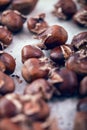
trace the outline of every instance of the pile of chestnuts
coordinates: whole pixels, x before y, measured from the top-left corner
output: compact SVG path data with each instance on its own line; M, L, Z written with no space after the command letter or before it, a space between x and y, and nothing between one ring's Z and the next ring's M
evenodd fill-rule
M25 15L29 14L35 7L39 0L0 0L0 13L1 11L0 18L0 130L52 130L49 115L50 117L50 108L47 103L53 100L50 100L54 98L65 97L69 98L75 97L79 98L77 105L77 111L75 117L73 130L87 130L87 31L81 32L75 35L72 40L71 44L67 44L68 32L62 26L58 25L49 25L45 19L45 13L41 13L33 17L27 18ZM23 29L25 21L27 24L27 28L31 34L34 34L36 39L42 41L35 45L24 45L21 51L21 57L22 67L20 71L23 78L27 85L24 87L24 91L22 95L14 93L16 86L12 75L15 71L16 65L16 61L14 57L4 50L12 43L14 35L20 32ZM73 0L59 0L54 7L53 13L58 19L67 20L71 19L79 25L83 27L87 27L87 0L78 0L76 1L79 6L79 11L76 4ZM49 51L49 56L47 56L45 52Z

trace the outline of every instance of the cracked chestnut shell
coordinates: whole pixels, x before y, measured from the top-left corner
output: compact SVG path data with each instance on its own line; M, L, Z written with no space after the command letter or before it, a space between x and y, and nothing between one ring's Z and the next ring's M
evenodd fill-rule
M26 18L17 11L9 10L5 11L1 14L1 24L7 26L7 27L11 32L15 33L20 31L23 27L24 21L25 23Z
M13 35L12 34L6 27L0 26L0 50L2 50L9 46L11 43L13 39Z
M87 48L87 32L82 32L74 36L71 43L76 50L85 49Z
M73 17L74 22L80 26L82 27L86 27L87 29L87 10L85 9L81 9L83 10L79 10Z
M30 84L27 86L26 87L24 93L24 94L35 95L37 95L35 94L41 95L42 98L46 100L48 100L52 98L54 90L53 89L52 85L51 85L44 79L40 78L40 79L35 80Z
M39 0L13 0L12 3L12 8L13 10L17 10L23 14L27 14L31 12L35 7L38 1Z
M22 61L23 63L30 58L40 58L44 56L43 52L41 51L43 50L41 50L37 47L29 45L27 45L23 47L21 53Z
M33 96L29 99L31 100L26 101L23 106L23 110L24 114L28 116L32 121L42 121L46 120L49 115L49 113L50 111L48 106L46 102L40 98L38 98L34 96Z
M12 79L12 78L0 71L0 94L4 95L4 94L13 92L15 88L15 85L13 80Z
M13 58L14 57L9 54L4 52L3 51L0 55L0 61L3 62L6 68L5 73L10 74L12 74L14 72L16 65L15 59Z
M47 29L48 25L46 21L44 20L45 18L45 14L43 13L41 14L40 14L34 17L29 18L27 22L27 25L30 32L37 34L41 34L42 33Z
M68 38L68 35L65 29L61 26L57 25L53 25L53 26L48 27L45 32L44 31L41 35L40 34L38 38L41 39L42 39L42 48L45 49L51 49L61 45L64 45Z
M66 67L71 70L79 74L80 75L86 75L87 73L87 57L84 52L84 55L82 51L82 53L80 52L78 52L76 53L71 56L70 56L66 62Z
M72 0L60 0L55 4L54 8L55 8L53 12L53 14L59 18L60 19L66 20L69 19L76 13L77 9L75 2Z
M32 59L28 59L28 60L24 62L24 64L22 68L22 75L24 79L28 82L30 82L36 79L41 78L46 78L48 75L49 71L48 66L45 62L40 60L41 59L34 58L30 58Z

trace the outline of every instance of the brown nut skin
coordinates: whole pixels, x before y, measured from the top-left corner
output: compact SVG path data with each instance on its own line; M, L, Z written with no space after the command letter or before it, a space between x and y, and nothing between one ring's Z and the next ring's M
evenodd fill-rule
M19 126L13 123L12 122L9 118L4 118L4 119L0 121L0 130L22 130Z
M40 58L44 56L43 52L37 47L29 45L27 45L23 47L21 52L22 62L23 63L30 58Z
M0 71L5 72L6 71L6 67L4 63L1 61L0 62Z
M0 94L4 95L4 94L13 92L15 88L15 86L14 82L11 77L7 76L7 75L0 71Z
M43 63L40 59L34 58L30 58L32 59L28 59L27 62L26 60L22 68L22 75L24 79L28 82L30 82L36 79L41 78L46 78L48 75L49 71L48 66L47 67L44 61Z
M28 116L30 120L31 119L33 121L43 121L47 119L49 115L49 113L50 111L48 106L46 102L43 100L39 98L40 99L33 99L36 97L32 97L34 98L30 100L24 104L23 110L24 114Z
M55 48L51 50L50 54L50 58L55 62L61 65L62 64L64 64L65 60L66 59L72 54L73 50L67 45L61 45L63 46L55 47Z
M4 10L11 2L11 0L0 0L0 11Z
M34 95L38 94L41 95L42 98L46 100L50 100L52 98L53 94L54 91L52 86L44 79L43 79L39 78L41 79L34 80L31 84L27 85L24 91L24 94Z
M6 27L0 26L0 50L2 50L11 44L11 43L13 39L13 35L12 34Z
M8 74L12 74L14 72L16 65L15 59L9 54L4 52L3 51L0 55L0 62L1 60L4 64L6 68L6 69L5 73Z
M60 19L67 20L69 19L76 13L77 9L75 2L72 0L59 0L55 5L55 10L54 8L53 14Z
M81 9L83 10L79 10L73 17L74 22L78 25L82 27L86 27L87 29L87 18L86 20L87 16L87 10L85 9Z
M22 110L22 106L20 102L19 102L15 99L14 101L14 98L12 102L12 100L8 98L9 95L6 96L8 97L4 97L1 99L0 100L0 118L4 118L9 117L10 118L15 116L21 112Z
M74 125L74 129L72 130L87 130L87 112L77 112L76 115L75 119L74 123L75 121Z
M78 82L76 74L72 71L67 69L68 68L61 68L58 72L59 75L63 78L63 82L59 84L55 85L56 89L60 92L60 97L61 95L66 96L73 96L74 95L76 91L78 86Z
M82 32L74 36L71 43L76 50L84 49L87 48L86 46L87 44L87 32Z
M77 53L76 53L71 56L66 62L66 67L71 70L75 72L80 75L86 75L87 73L87 57L84 57L84 55L81 55L81 52Z
M7 26L7 27L11 32L16 33L22 30L23 26L24 21L25 23L26 18L23 16L17 11L7 10L8 11L4 11L1 16L1 24Z
M87 76L85 76L80 83L80 85L79 92L80 96L85 97L83 96L87 96Z
M51 49L61 45L64 45L68 38L68 35L65 29L61 26L57 25L53 25L53 26L48 27L45 32L43 32L40 36L39 34L39 39L42 39L43 48L46 49Z
M87 97L82 99L78 102L77 107L77 111L82 112L87 112Z
M23 14L25 14L25 15L31 12L35 7L38 1L39 0L13 0L12 3L12 8L13 10L17 10Z
M27 24L29 31L35 34L37 34L37 35L42 33L47 29L48 25L46 21L44 20L45 16L45 14L43 13L36 16L37 17L32 17L28 19Z

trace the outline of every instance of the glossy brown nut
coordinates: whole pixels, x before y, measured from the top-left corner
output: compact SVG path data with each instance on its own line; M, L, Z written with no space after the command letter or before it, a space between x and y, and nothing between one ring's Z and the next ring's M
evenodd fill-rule
M5 72L6 71L6 67L4 63L1 61L0 62L0 71Z
M0 26L0 50L2 50L11 44L11 43L13 39L13 35L12 34L6 27Z
M23 63L30 58L40 58L44 56L43 52L37 47L29 45L27 45L23 47L21 53L22 61Z
M19 126L13 123L12 122L10 119L6 118L0 121L0 130L22 130Z
M35 7L38 1L39 0L13 0L12 3L12 9L17 10L23 14L27 14L31 12Z
M11 79L13 78L11 78L2 72L0 70L0 94L4 94L13 92L15 88L15 85L13 80Z
M45 16L45 14L43 13L36 16L37 17L32 17L28 19L27 24L29 31L36 34L40 34L46 30L48 26L47 22L44 20Z
M75 22L76 23L80 26L85 27L87 27L87 18L86 20L87 16L87 10L85 9L81 9L83 10L79 10L73 17L73 19Z
M77 77L75 73L72 71L67 69L67 68L63 68L59 70L58 73L63 79L63 82L59 84L55 85L56 89L60 92L60 97L62 95L66 96L70 96L74 95L77 89L78 83Z
M43 48L46 49L51 49L61 45L65 44L66 40L67 42L68 36L68 35L65 29L61 26L57 25L54 25L49 27L48 26L47 30L40 35L39 34L39 39L42 39Z
M85 76L80 83L80 85L79 92L80 96L87 96L87 76Z
M8 11L4 11L1 16L1 24L7 26L7 27L11 32L15 33L20 31L23 27L23 23L25 22L26 18L17 11L7 10Z
M51 50L50 57L53 61L58 63L59 64L63 64L65 60L66 59L71 55L73 51L71 49L68 45L63 45L59 47L55 47L55 48Z
M87 98L84 98L80 100L77 105L77 111L82 112L87 112Z
M86 49L87 47L86 48L87 42L87 32L82 32L74 36L71 43L75 49L76 48L78 50L82 49Z
M87 73L87 56L86 58L85 54L83 54L85 55L81 54L81 52L77 53L76 53L71 56L66 62L66 67L71 70L79 74L80 75L86 75Z
M10 74L12 74L14 72L16 64L15 60L10 54L3 52L0 54L0 62L1 60L4 64L5 65L6 69L5 73Z
M77 9L75 2L72 0L59 0L55 5L55 10L54 8L53 14L59 18L60 19L66 20L69 19L76 13Z
M23 111L25 115L27 115L30 119L34 121L37 120L37 121L46 120L49 115L49 113L50 111L48 106L44 100L40 99L38 99L34 96L35 97L32 96L31 100L28 100L28 102L25 102L23 107Z
M11 2L11 0L0 0L0 9L1 11L7 7Z
M46 100L50 100L52 98L53 94L54 91L52 86L44 79L38 79L32 82L32 83L27 86L26 87L24 93L25 94L34 95L38 95L36 94L41 95L42 98Z
M87 112L77 112L75 119L74 123L75 121L74 125L74 129L72 130L87 130Z
M22 68L22 75L24 79L28 82L30 82L36 79L41 78L46 78L48 75L49 71L48 66L45 62L40 60L41 59L34 58L30 58L32 59L28 59L27 62L26 60Z

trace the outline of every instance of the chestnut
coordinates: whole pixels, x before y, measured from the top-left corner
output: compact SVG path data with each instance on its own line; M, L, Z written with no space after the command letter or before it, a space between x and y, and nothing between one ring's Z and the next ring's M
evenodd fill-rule
M1 14L1 24L7 26L7 27L11 32L15 33L20 31L23 27L23 23L25 22L26 18L17 11L9 10L5 11Z
M0 50L2 50L9 46L11 43L13 39L13 35L12 34L6 27L2 26L0 26Z
M12 8L13 10L17 10L23 14L27 14L31 12L35 7L38 1L39 0L13 0L12 3Z
M14 91L15 87L14 80L13 82L12 78L0 71L0 94L3 94L1 95L8 93L10 93Z
M80 75L86 75L87 73L87 57L85 52L84 51L82 52L80 51L76 53L69 57L69 58L66 62L66 67L71 70L75 72Z
M37 47L31 45L27 45L23 47L21 53L22 61L23 63L30 58L40 58L44 56L43 52Z
M42 78L35 80L31 83L25 87L24 95L25 94L34 95L39 94L37 95L41 95L42 98L46 100L48 100L52 98L54 91L53 86L50 84L44 79L40 79Z
M47 119L49 115L49 113L50 111L48 106L46 102L40 98L37 97L39 96L29 96L25 95L25 99L26 97L27 99L25 102L23 106L23 110L24 114L28 116L32 121L43 121Z
M43 13L41 14L40 14L33 18L34 17L29 18L27 22L27 25L30 32L37 34L43 33L47 28L48 26L47 22L44 20L45 16L45 14Z
M87 18L86 20L87 14L87 10L85 9L84 9L77 11L77 12L73 17L74 22L78 25L82 27L87 27Z
M73 46L77 51L83 49L87 49L86 45L87 47L87 32L82 32L74 36L71 43Z
M85 76L80 83L80 85L79 92L80 96L85 97L83 96L87 96L87 76Z
M13 58L14 57L9 54L5 52L2 52L0 55L0 61L3 62L6 68L5 73L8 74L12 74L14 72L16 64L15 59Z
M74 129L72 130L87 130L87 112L77 112L76 115L75 119L74 123L75 121L74 125Z
M49 70L49 65L45 63L47 62L43 61L43 58L42 60L40 59L35 58L32 58L28 59L28 60L24 62L24 64L22 68L22 75L24 79L28 82L30 82L36 79L41 78L46 78L48 76Z
M76 13L77 9L75 2L72 0L60 0L55 4L54 8L55 8L53 12L54 15L60 19L66 20L69 19Z
M64 45L67 40L68 36L68 35L65 29L61 26L57 25L52 25L54 26L50 26L45 30L47 31L45 31L37 37L40 39L42 39L42 43L39 45L37 46L41 46L43 50L44 49L51 49L61 45Z
M73 51L71 49L68 45L63 45L61 46L55 47L55 48L51 50L50 57L53 61L59 64L63 64L65 62L65 58L66 59L71 55Z
M77 75L72 71L66 68L61 68L58 72L58 74L62 77L63 81L60 83L55 84L54 87L56 87L56 91L57 91L61 94L58 96L71 96L75 95L76 91L77 91L78 83Z
M4 118L8 117L9 118L13 117L22 111L22 105L19 101L15 99L12 100L8 97L11 97L11 95L8 95L0 99L0 118ZM10 109L9 110L9 108L10 108Z

